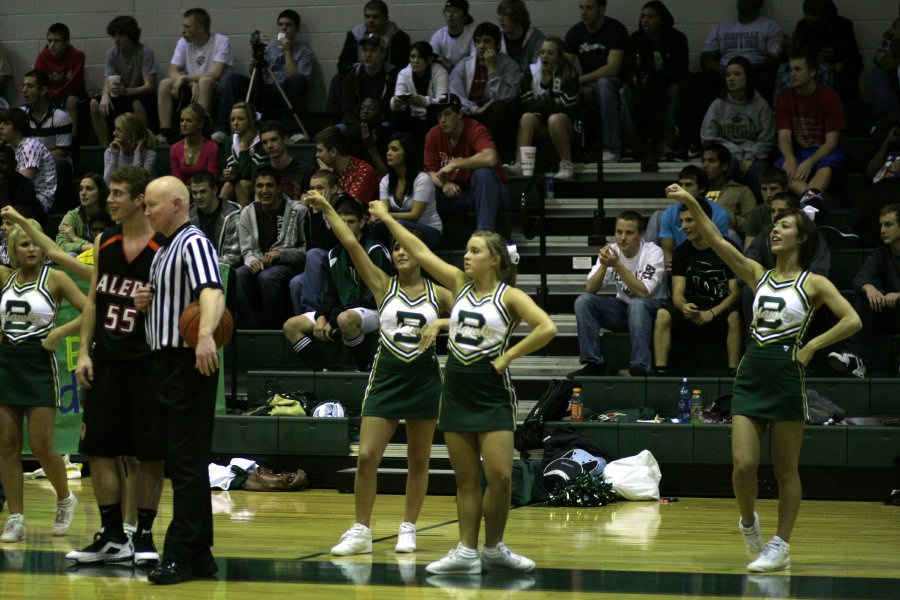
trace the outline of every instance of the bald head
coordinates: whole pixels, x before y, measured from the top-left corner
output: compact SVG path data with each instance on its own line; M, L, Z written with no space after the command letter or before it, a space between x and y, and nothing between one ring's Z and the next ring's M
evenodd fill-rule
M189 192L186 186L177 178L170 176L164 176L154 180L147 185L144 202L145 206L145 213L153 229L164 235L169 236L180 227L189 221Z

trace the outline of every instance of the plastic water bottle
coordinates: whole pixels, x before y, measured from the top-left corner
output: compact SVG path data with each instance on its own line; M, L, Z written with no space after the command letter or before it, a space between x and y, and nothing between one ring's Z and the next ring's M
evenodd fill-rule
M680 387L678 405L678 419L680 423L686 424L690 422L691 414L691 391L689 387L687 378L683 378Z
M552 175L545 178L545 199L555 199L555 183Z
M583 408L582 387L575 387L571 396L570 400L571 422L583 422Z
M690 422L694 424L700 424L704 421L702 420L703 406L703 401L701 391L702 390L696 389L693 392L691 399L691 415Z

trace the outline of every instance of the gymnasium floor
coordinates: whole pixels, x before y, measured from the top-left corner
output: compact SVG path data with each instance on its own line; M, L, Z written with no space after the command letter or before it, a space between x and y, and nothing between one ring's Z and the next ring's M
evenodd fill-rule
M353 496L326 489L287 493L213 492L216 544L213 550L221 569L216 580L195 581L175 586L155 586L146 582L147 571L120 566L77 568L63 558L66 551L89 543L100 522L88 479L70 482L81 503L72 530L63 538L50 537L54 496L47 480L25 482L27 541L0 545L0 598L56 599L61 598L323 598L387 600L397 598L497 599L502 598L823 598L900 599L900 508L869 502L805 501L792 542L792 569L788 574L748 575L734 502L729 499L681 498L678 503L622 502L599 508L582 509L535 506L511 510L507 534L509 547L536 560L539 568L525 576L486 571L482 576L435 577L425 573L424 566L456 545L457 531L453 497L428 496L419 521L418 553L398 556L393 550L403 504L402 496L379 496L373 518L374 554L337 559L327 552L352 523ZM160 548L171 513L171 493L167 485L154 535ZM777 501L764 499L758 506L765 537L772 535Z

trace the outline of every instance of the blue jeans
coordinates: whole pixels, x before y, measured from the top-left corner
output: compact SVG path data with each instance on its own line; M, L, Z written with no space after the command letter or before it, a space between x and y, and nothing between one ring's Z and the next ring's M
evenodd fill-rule
M616 77L601 77L592 83L602 122L602 140L603 150L617 153L621 152L622 147L620 131L620 90L622 86L620 79Z
M235 272L237 291L238 324L240 329L280 329L288 317L288 281L298 272L298 267L291 265L275 264L256 274L252 273L249 267L244 265L237 268Z
M294 316L316 310L320 304L322 291L327 279L327 262L328 250L320 248L307 249L304 272L293 277L289 283L289 290Z
M447 197L440 188L436 190L436 199L439 212L442 216L472 210L477 213L477 229L495 229L496 214L499 208L506 208L509 204L508 191L494 168L477 168L472 173L468 189L461 189L459 194L455 197Z
M576 299L574 307L576 319L580 353L579 359L582 364L592 363L602 366L603 360L599 331L602 327L612 331L631 332L631 352L630 365L639 365L648 370L653 366L651 351L651 344L656 311L664 305L660 300L652 298L634 298L629 304L611 296L584 293Z

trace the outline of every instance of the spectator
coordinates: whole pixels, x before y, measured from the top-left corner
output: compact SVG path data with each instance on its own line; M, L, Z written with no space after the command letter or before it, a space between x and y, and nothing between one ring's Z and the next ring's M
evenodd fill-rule
M508 163L512 158L515 127L519 115L514 103L518 94L522 76L517 63L506 55L499 52L501 34L499 28L492 23L485 22L478 25L473 34L476 53L458 61L450 75L450 93L457 95L461 100L464 114L480 121L491 131L500 154Z
M236 268L238 323L239 329L278 329L287 318L289 310L288 283L302 268L306 253L303 222L308 209L280 193L280 176L273 167L263 165L256 169L254 176L255 201L241 209L238 224L242 266Z
M759 194L763 202L756 205L748 214L744 225L745 229L744 246L745 251L754 237L760 233L769 229L771 224L770 208L772 200L776 194L788 191L788 179L786 174L783 170L770 166L761 172L760 179Z
M533 138L550 139L560 159L559 170L553 177L565 181L571 180L574 176L574 165L572 161L572 144L575 138L574 121L578 117L579 101L578 73L565 55L563 43L560 38L553 36L545 40L541 47L539 61L529 66L524 73L519 100L523 112L519 124L514 160L518 161L521 147L533 145ZM518 163L504 167L510 172L521 176L522 170Z
M872 96L872 101L874 116L876 120L888 113L900 113L900 82L898 82L898 75L900 67L900 18L895 18L890 28L883 33L880 46L874 53L874 66L871 72Z
M745 223L748 215L756 205L756 199L753 193L748 187L728 179L728 171L732 161L731 154L725 146L716 143L704 146L702 157L703 168L709 180L709 187L706 198L715 202L724 208L729 212L729 226L737 232L742 240L745 232Z
M575 300L575 311L582 368L567 375L572 379L587 376L605 375L606 371L601 347L601 327L613 331L629 331L631 342L630 375L643 376L649 373L652 366L651 346L654 320L658 311L663 305L667 296L666 273L662 249L654 243L643 241L644 225L642 217L634 211L624 211L617 216L615 230L615 244L607 244L600 249L597 261L587 277L586 292ZM616 297L600 294L603 287L615 284Z
M190 186L191 179L196 173L207 172L218 175L219 171L219 146L208 137L211 129L211 120L206 110L198 103L193 103L182 109L180 117L180 128L182 139L172 144L169 151L171 174L182 181L186 186Z
M435 32L430 39L430 43L437 57L436 61L444 66L447 71L452 71L456 64L473 53L474 20L469 13L469 4L467 0L446 0L444 5L443 14L446 24Z
M435 250L440 244L443 225L437 209L435 198L435 187L424 167L420 146L413 136L403 131L392 135L387 147L387 174L380 180L379 199L393 215L395 219L408 229L415 232L431 250ZM389 241L390 236L382 224L375 227L376 238L384 242Z
M379 324L376 308L376 300L357 272L347 250L338 244L327 255L328 277L323 297L316 309L293 317L284 322L283 329L285 336L301 359L315 370L322 370L326 365L322 350L313 342L330 343L339 335L352 354L358 370L369 371L372 353L364 342L364 335L378 330ZM393 272L389 251L369 235L365 227L366 220L364 207L352 199L344 198L335 204L334 208L351 230L374 264L389 274Z
M354 145L357 149L356 155L371 165L380 177L387 172L387 166L385 162L385 156L389 139L393 132L387 121L386 103L377 98L367 98L360 104L358 142L354 141Z
M47 45L38 55L33 69L45 72L50 80L48 95L50 102L63 107L69 115L73 125L73 135L77 140L78 122L78 101L87 99L84 74L85 54L70 45L70 30L64 23L54 23L47 30Z
M148 46L140 42L141 30L133 16L123 15L115 18L107 25L106 32L113 39L114 45L107 51L105 59L103 90L101 96L91 99L90 110L93 127L100 145L108 146L110 142L109 121L126 112L134 113L149 129L150 125L150 115L156 112L156 100L158 67L154 51ZM110 82L113 76L118 77L118 81Z
M6 93L6 84L12 80L12 72L6 51L1 42L0 44L0 103L5 102L7 98ZM9 105L0 107L1 108L7 108Z
M522 72L526 72L531 65L539 60L539 54L545 35L538 29L532 26L528 10L523 0L500 0L497 6L497 16L502 35L499 52L504 53L517 62Z
M300 200L301 191L308 187L313 168L290 154L287 145L288 139L285 128L280 122L270 120L262 123L259 134L260 144L268 159L268 164L277 170L281 179L281 192L292 200Z
M581 71L580 79L582 96L598 105L602 126L602 161L607 162L617 162L621 155L619 96L621 86L620 73L623 66L628 42L628 32L621 22L605 15L607 0L580 0L581 22L570 28L565 37L566 55L572 63L577 57Z
M452 93L442 97L433 106L438 112L438 124L429 131L425 139L424 164L437 190L436 197L441 216L463 211L474 210L477 214L477 229L494 229L497 211L508 206L509 200L506 184L507 180L490 133L483 125L472 119L463 118L461 98Z
M728 172L728 178L744 183L753 190L760 188L760 173L766 168L775 145L775 129L774 114L770 105L752 86L752 64L744 57L739 55L729 60L725 73L726 91L710 105L703 120L700 137L703 144L717 143L723 145L731 154L731 162Z
M15 153L12 147L6 144L0 144L0 207L11 205L21 214L27 218L43 214L43 209L37 199L33 181L17 171L17 163ZM1 118L4 111L0 111ZM4 266L7 262L0 262Z
M216 247L219 263L227 264L233 268L240 264L242 256L238 231L238 224L241 207L235 202L219 197L217 176L208 171L198 171L191 176L190 187L192 201L189 213L190 222L199 228Z
M152 180L156 175L157 154L155 150L156 140L152 133L134 113L124 113L115 118L115 128L112 141L104 153L104 179L109 186L110 177L113 171L122 166L131 165L142 167L149 173Z
M672 305L660 309L657 313L654 331L654 350L657 374L667 375L673 328L679 340L697 343L698 337L706 333L705 341L719 341L724 336L730 375L733 376L740 360L743 336L740 313L738 285L733 272L727 265L710 247L709 243L703 237L686 205L676 205L687 240L676 248L673 258L672 275ZM704 213L711 218L712 212L709 203L699 203Z
M373 168L363 160L350 155L350 150L346 135L336 127L330 127L321 131L315 136L316 148L316 157L321 165L334 171L340 189L357 199L364 206L375 198L378 188L378 178Z
M107 184L99 173L86 173L81 179L79 189L79 206L67 212L63 217L59 226L56 238L56 244L64 251L75 257L92 247L95 239L90 230L90 220L97 214L107 212L107 201L108 191Z
M434 125L429 118L427 108L441 96L449 92L449 76L447 70L435 60L435 55L430 43L423 41L413 43L410 53L409 64L399 72L394 95L390 101L390 107L393 112L393 120L399 130L408 132L419 139L423 139L429 128Z
M31 136L39 140L51 153L56 167L58 183L71 181L73 169L71 154L74 145L71 119L66 111L51 105L47 95L49 84L49 78L44 72L34 70L27 73L23 79L22 93L26 103L21 107L29 117ZM61 190L61 185L57 190L57 196Z
M790 190L800 197L803 204L809 199L802 196L809 190L814 195L827 191L832 184L841 180L845 169L847 156L843 144L846 127L842 101L835 91L816 82L815 77L817 65L814 58L798 52L792 53L790 60L791 81L792 89L784 93L779 97L775 107L776 125L778 132L778 146L783 156L774 163L788 174Z
M298 129L296 122L277 89L275 81L280 85L296 111L300 113L305 112L310 79L312 75L313 57L311 49L297 38L301 22L300 14L291 8L280 12L277 19L278 37L265 46L265 61L276 80L271 79L267 73L260 71L256 76L263 79L255 88L255 93L252 97L254 104L262 113L265 118L270 119L283 115L282 122L291 133L290 140L293 144L306 138ZM229 107L246 98L251 78L237 73L232 73L223 80L223 93L213 139L220 143L225 141Z
M359 112L362 102L368 98L377 98L381 100L387 105L391 98L396 86L397 70L390 64L385 62L386 48L386 41L380 35L372 33L366 35L359 43L363 58L362 62L356 65L347 73L344 81L341 102L342 123L347 126L359 127Z
M257 114L255 108L248 102L238 102L232 106L230 119L233 134L231 148L222 174L225 181L221 190L222 197L229 199L235 198L242 207L248 205L252 199L251 181L254 177L254 169L267 159L261 144L257 129Z
M39 140L30 136L29 116L22 109L13 108L0 113L0 140L13 147L16 161L16 170L27 178L32 181L42 212L33 216L40 222L52 207L57 187L57 173L53 158L49 151Z
M222 78L228 74L233 61L229 37L210 33L211 20L207 11L201 8L192 8L183 13L182 36L178 41L168 68L167 77L160 82L158 93L158 106L160 126L159 143L173 143L177 139L172 129L172 117L179 105L198 102L211 114L213 101Z
M875 126L870 143L873 149L869 151L870 158L864 176L871 179L871 183L860 190L850 208L847 224L859 235L865 247L877 247L882 242L878 216L883 207L896 203L900 189L900 114L883 116Z
M96 239L100 235L106 230L114 226L114 222L110 214L106 212L92 214L88 220L88 230L90 238ZM87 265L94 265L93 245L92 245L77 256L75 260Z
M674 26L674 19L667 7L659 0L652 0L644 5L641 10L638 30L630 36L625 59L623 100L624 156L650 163L657 163L661 155L671 152L676 139L675 112L679 82L687 75L689 62L687 37Z

